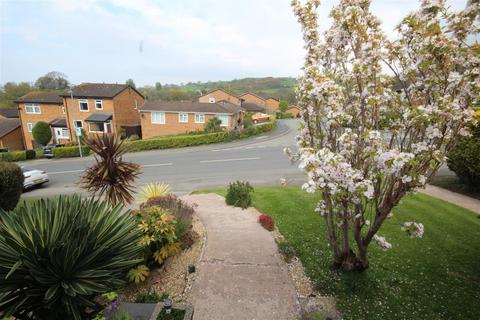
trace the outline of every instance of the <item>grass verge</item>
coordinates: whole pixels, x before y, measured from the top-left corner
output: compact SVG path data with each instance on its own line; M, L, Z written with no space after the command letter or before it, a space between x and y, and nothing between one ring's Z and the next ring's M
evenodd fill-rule
M406 197L394 211L394 216L384 224L378 235L386 237L393 246L391 250L384 252L373 243L369 248L370 268L362 273L344 273L330 270L331 253L325 241L325 226L322 218L314 212L316 196L301 191L298 187L278 188L255 188L253 203L256 208L272 216L281 232L292 246L304 265L307 275L313 280L319 292L336 296L337 306L346 319L480 319L480 309L477 304L480 299L480 221L475 214L458 206L421 194ZM422 222L425 226L425 236L420 239L410 239L400 228L404 221ZM209 190L225 196L225 189Z

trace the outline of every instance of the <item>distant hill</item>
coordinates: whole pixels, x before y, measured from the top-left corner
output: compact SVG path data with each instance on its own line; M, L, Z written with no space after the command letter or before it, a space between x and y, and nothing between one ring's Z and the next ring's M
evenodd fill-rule
M150 100L158 99L165 100L195 100L198 96L214 89L221 88L234 94L239 95L246 92L251 92L266 98L273 97L282 100L286 100L292 103L295 101L295 93L296 79L288 77L267 77L265 78L251 78L237 79L229 81L216 81L189 83L177 85L166 84L162 85L138 87L138 89Z

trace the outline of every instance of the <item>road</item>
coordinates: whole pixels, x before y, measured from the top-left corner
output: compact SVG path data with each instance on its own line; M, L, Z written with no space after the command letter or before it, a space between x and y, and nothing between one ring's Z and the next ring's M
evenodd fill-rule
M142 173L137 181L137 185L158 181L168 183L176 194L183 194L203 188L224 187L230 182L237 180L249 181L253 185L279 185L279 178L286 178L288 182L298 184L305 179L303 174L283 153L283 147L294 145L298 120L280 120L276 129L270 133L234 142L185 148L150 151L126 154L124 159L142 165ZM58 159L44 159L25 162L24 165L45 171L49 174L50 182L44 186L26 192L21 196L25 199L30 198L48 197L61 194L69 194L82 192L77 183L82 172L93 163L93 156L84 158Z

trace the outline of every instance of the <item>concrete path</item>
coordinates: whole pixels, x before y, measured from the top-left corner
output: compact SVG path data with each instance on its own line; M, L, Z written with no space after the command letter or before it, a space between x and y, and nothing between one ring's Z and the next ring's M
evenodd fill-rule
M291 320L296 318L297 299L295 290L286 266L278 252L277 247L271 235L257 223L256 211L253 207L246 210L227 206L223 197L214 194L188 195L181 197L188 202L198 204L196 211L205 226L207 235L206 244L197 268L197 276L193 289L194 320L284 320Z
M480 215L480 200L470 197L454 192L450 191L446 189L430 185L427 185L425 189L419 191L421 192L448 202L452 203L470 210Z

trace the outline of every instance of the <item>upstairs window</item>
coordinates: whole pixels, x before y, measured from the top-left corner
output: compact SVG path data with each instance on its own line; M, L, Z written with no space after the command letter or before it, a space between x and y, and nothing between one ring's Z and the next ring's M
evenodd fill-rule
M95 109L98 110L103 110L103 105L102 100L95 100ZM87 112L88 110L88 104L87 106Z
M80 99L79 102L79 110L83 112L87 112L89 111L88 100L84 99Z
M165 124L165 113L163 112L152 112L151 115L151 123L154 124Z
M75 120L73 121L74 127L75 128L83 128L83 124L81 120Z
M209 97L209 103L215 103L216 101L214 97Z
M188 113L179 113L179 122L182 123L188 123Z
M25 113L30 114L41 114L40 104L25 104Z
M195 116L195 123L205 123L205 114L201 113L196 113Z
M34 125L34 123L27 123L27 128L28 132L32 132Z
M138 109L138 103L136 99L134 101L133 107L134 109Z

